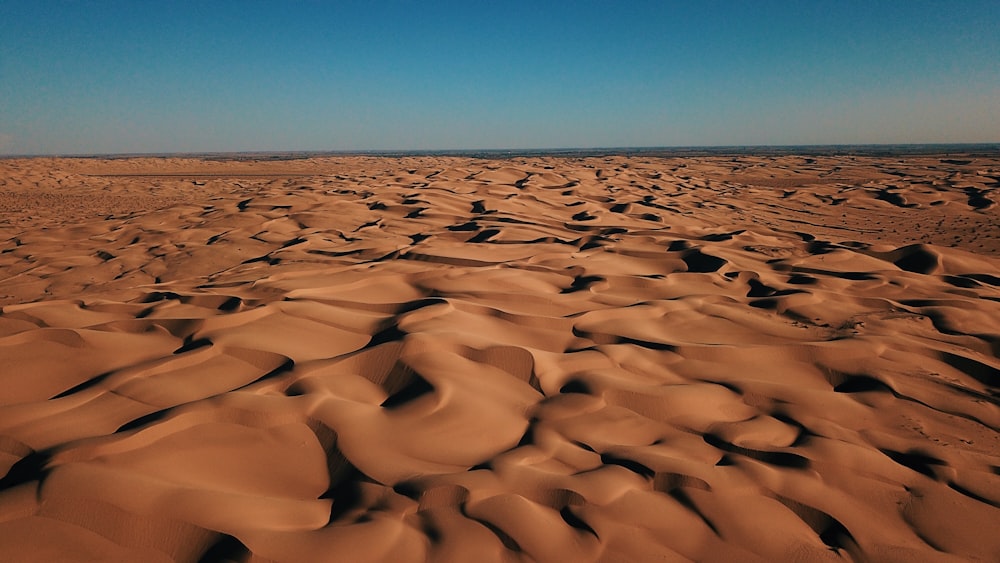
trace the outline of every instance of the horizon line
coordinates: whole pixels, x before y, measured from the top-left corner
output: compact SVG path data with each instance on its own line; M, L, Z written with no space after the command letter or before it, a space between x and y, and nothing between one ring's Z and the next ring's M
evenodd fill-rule
M42 153L0 154L0 159L39 158L155 158L176 157L209 158L214 157L265 156L291 158L307 158L327 156L381 156L388 157L411 156L491 156L495 157L540 156L620 156L629 153L639 153L649 156L658 156L652 153L670 153L694 156L703 153L714 155L743 154L765 151L781 154L848 154L857 150L863 153L880 150L893 154L952 154L958 149L1000 151L1000 141L990 142L935 143L833 143L811 144L744 144L708 145L617 146L526 148L455 148L433 149L360 149L246 150L84 153Z

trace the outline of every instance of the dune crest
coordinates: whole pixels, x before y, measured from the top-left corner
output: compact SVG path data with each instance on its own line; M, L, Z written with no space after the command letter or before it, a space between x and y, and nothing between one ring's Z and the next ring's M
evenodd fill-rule
M743 561L988 561L1000 555L1000 194L1000 159L983 157L541 157L483 160L455 157L358 157L280 161L227 161L181 158L0 160L0 560L271 561L514 561L738 560Z

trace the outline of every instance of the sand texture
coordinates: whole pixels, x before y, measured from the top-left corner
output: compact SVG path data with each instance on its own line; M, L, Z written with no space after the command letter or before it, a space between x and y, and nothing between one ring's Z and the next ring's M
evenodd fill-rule
M765 156L662 158L615 156L579 158L344 157L273 161L164 158L0 160L0 560L5 561L750 561L1000 561L1000 158Z

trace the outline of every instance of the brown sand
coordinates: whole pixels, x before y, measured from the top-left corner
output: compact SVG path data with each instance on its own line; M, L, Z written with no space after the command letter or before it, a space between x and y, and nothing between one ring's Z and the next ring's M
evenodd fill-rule
M614 157L508 159L347 157L275 162L180 159L37 159L0 161L0 479L0 560L245 561L995 561L1000 559L1000 158L739 157L645 158Z

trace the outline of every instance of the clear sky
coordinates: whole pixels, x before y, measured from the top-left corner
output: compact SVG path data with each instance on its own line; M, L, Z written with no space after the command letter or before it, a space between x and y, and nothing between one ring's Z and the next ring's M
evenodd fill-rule
M94 1L0 0L0 154L47 154L301 150L456 149L651 146L967 142L1000 142L1000 5L998 1L843 0L735 1L406 2Z

